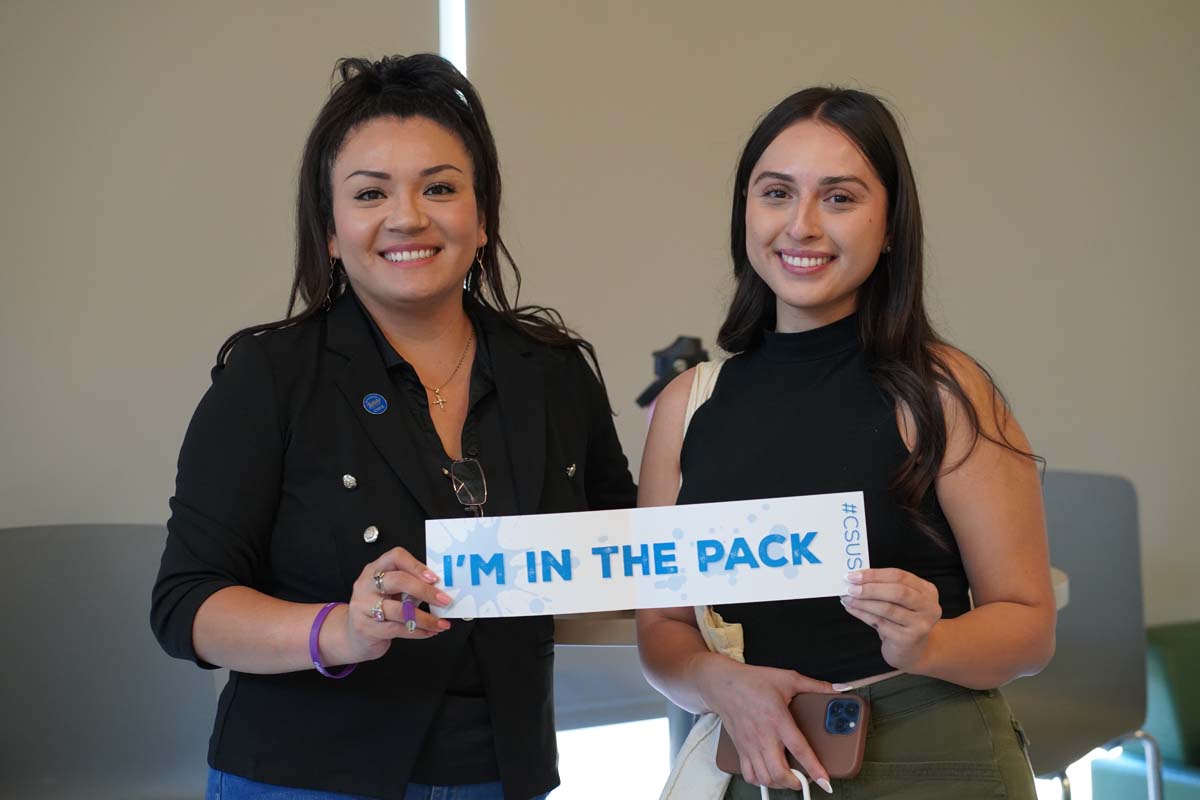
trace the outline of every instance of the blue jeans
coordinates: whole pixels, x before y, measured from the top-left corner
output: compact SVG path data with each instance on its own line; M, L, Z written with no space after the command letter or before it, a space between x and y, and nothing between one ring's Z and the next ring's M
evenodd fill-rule
M278 786L250 780L210 768L205 800L372 800L364 796ZM452 786L433 786L411 783L407 785L404 800L504 800L501 782ZM530 800L544 800L545 794Z

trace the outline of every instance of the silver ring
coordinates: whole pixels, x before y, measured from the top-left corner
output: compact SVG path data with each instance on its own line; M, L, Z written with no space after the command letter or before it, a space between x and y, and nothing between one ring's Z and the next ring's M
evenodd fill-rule
M383 585L383 577L385 573L382 569L374 573L373 580L378 593L382 595L386 594Z
M386 621L383 609L384 598L380 598L367 614L377 622L382 622Z

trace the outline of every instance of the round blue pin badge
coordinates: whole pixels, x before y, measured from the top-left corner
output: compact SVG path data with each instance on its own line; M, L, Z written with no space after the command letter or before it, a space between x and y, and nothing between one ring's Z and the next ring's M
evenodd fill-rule
M366 411L374 415L378 415L382 414L387 410L388 406L387 400L381 395L377 393L371 393L363 397L363 406Z

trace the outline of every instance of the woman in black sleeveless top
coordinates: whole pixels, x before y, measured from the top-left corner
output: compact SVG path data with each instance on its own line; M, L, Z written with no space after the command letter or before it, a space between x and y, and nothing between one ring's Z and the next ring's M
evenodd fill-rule
M694 712L716 711L738 748L743 775L731 781L725 797L758 797L756 784L796 790L800 779L787 768L786 748L822 788L855 797L1035 797L1022 734L995 687L1041 669L1053 654L1055 613L1037 465L1027 440L986 370L934 334L922 304L922 221L912 172L896 122L876 97L852 90L812 88L786 98L761 121L743 152L735 181L731 244L736 290L718 342L733 355L723 366L712 394L683 429L694 370L678 377L658 399L641 470L640 505L692 503L862 490L872 568L850 573L843 597L718 606L721 618L744 628L745 665L706 649L691 607L638 612L639 645L647 678L674 702ZM786 711L794 694L850 689L870 698L873 710L863 768L855 779L833 783Z

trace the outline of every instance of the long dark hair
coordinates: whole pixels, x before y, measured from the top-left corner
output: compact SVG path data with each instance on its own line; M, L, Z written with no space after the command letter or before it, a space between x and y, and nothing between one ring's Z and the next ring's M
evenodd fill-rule
M736 288L718 337L719 346L734 354L754 347L776 323L776 296L750 265L746 248L746 213L749 179L764 151L784 130L801 121L815 120L835 127L857 145L886 188L888 203L887 226L890 250L880 255L877 265L858 290L857 302L860 333L871 377L897 405L908 409L915 424L912 449L892 481L901 505L922 530L933 534L920 509L942 467L947 444L946 422L941 398L944 392L961 407L972 434L972 450L980 436L1040 462L1040 458L1009 443L1004 434L1009 405L985 367L975 362L991 387L998 439L982 429L978 412L945 358L947 343L933 329L924 306L923 267L923 225L915 179L897 122L883 102L869 93L835 87L811 87L787 97L762 118L746 144L737 167L732 205L730 246Z
M555 309L531 305L514 307L505 293L502 257L512 271L515 287L514 298L520 298L521 274L500 235L501 181L497 149L481 101L473 85L446 59L430 53L407 56L389 56L376 61L360 58L339 59L334 69L335 85L315 121L306 141L300 166L296 216L295 270L285 319L249 327L234 333L219 349L216 365L222 366L234 345L244 336L295 325L325 312L332 301L346 289L346 276L340 260L330 264L327 241L334 222L331 179L334 162L348 135L360 126L378 117L423 117L439 124L460 138L473 163L475 200L484 220L486 239L478 261L469 269L470 296L499 313L506 322L539 342L584 350L599 376L599 365L592 345L571 331Z

